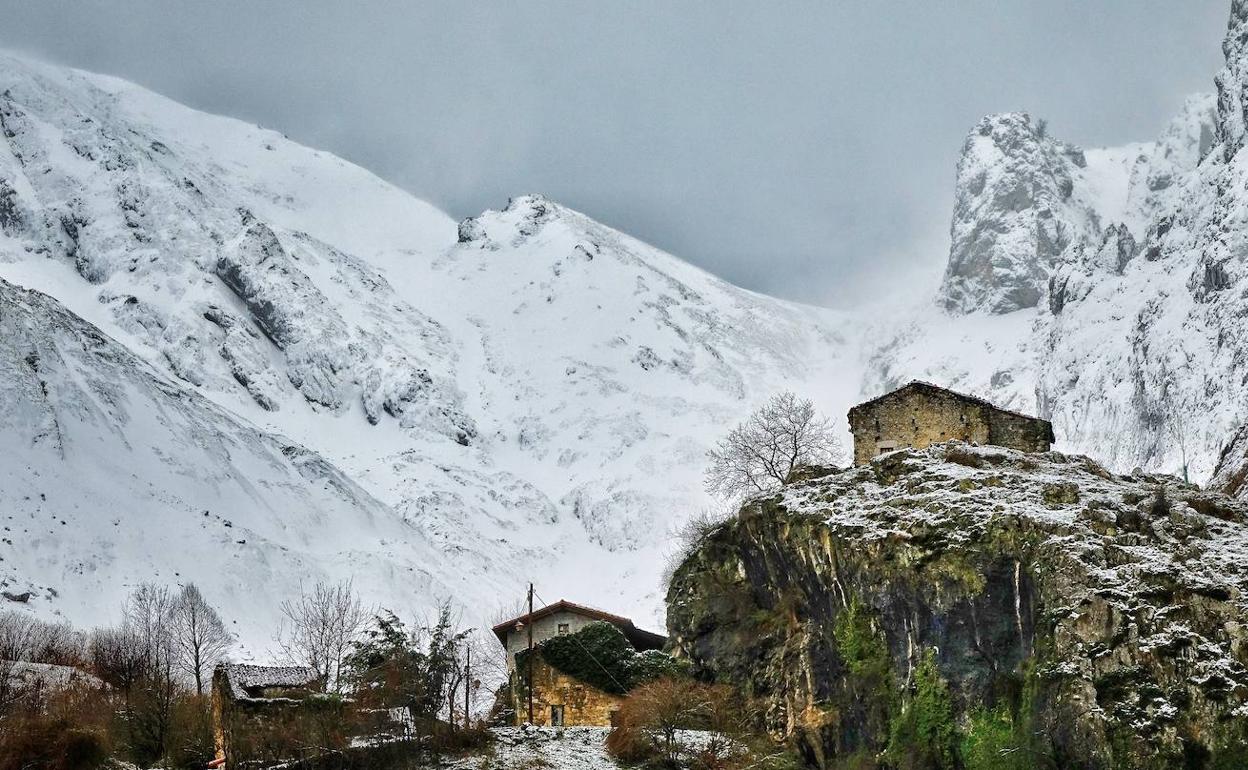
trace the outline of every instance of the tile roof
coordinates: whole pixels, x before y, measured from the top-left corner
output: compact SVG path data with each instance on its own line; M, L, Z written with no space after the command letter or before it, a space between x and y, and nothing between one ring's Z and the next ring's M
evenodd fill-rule
M637 628L631 619L594 608L570 602L566 600L560 600L554 603L533 611L531 615L526 613L497 624L491 629L502 644L506 645L506 634L519 622L529 622L548 617L559 612L568 612L590 618L611 623L621 629L632 644L639 649L660 649L666 642L666 636Z

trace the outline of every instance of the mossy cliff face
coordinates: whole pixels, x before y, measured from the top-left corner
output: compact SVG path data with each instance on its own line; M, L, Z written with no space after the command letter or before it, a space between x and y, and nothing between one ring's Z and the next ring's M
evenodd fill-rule
M740 685L764 707L759 718L774 735L792 739L810 763L823 767L876 762L895 767L973 766L978 756L999 757L999 767L1217 767L1241 758L1248 719L1248 528L1244 504L1160 477L1113 475L1087 459L952 443L887 455L864 467L795 482L777 497L751 502L733 519L708 533L674 574L668 595L668 624L674 647L701 675Z

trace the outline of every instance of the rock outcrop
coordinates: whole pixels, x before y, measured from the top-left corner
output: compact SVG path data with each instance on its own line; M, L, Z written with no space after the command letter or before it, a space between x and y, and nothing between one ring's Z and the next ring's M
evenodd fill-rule
M1223 157L1229 161L1243 145L1248 127L1248 50L1248 3L1243 0L1233 0L1227 32L1223 42L1223 51L1228 64L1216 77L1218 96L1218 118L1217 137L1222 146Z
M992 727L1000 748L1037 757L1036 767L1209 767L1242 759L1248 715L1248 506L1225 496L1201 491L1172 477L1112 474L1088 458L1051 453L1033 454L953 443L885 455L866 466L793 483L775 497L749 502L736 517L708 532L675 572L668 593L668 627L674 646L704 676L735 682L760 702L759 718L773 734L790 738L817 767L834 767L849 759L894 758L916 749L905 720L927 719L928 735L944 735L949 756L987 744Z
M1035 122L1025 113L1009 113L984 117L966 139L958 168L955 208L951 230L952 244L940 301L946 308L963 312L982 309L1003 313L1038 305L1049 271L1069 244L1096 223L1074 195L1079 170L1087 166L1083 150L1049 137L1043 122Z
M1238 431L1227 444L1221 453L1210 484L1210 488L1222 493L1248 501L1248 425Z

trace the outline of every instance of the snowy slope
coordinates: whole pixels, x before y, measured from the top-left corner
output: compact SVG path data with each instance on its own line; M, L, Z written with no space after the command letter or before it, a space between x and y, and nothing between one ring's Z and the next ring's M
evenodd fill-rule
M5 536L0 541L0 583L11 593L33 592L30 603L42 611L63 612L79 622L114 622L122 592L142 581L195 581L210 587L223 608L245 608L247 617L233 619L275 626L274 604L255 601L257 595L276 597L297 590L298 584L350 571L358 575L362 586L391 602L403 597L399 587L444 593L451 588L430 568L436 557L422 531L406 523L317 454L285 438L260 431L171 380L47 296L0 281L0 508ZM247 642L263 639L245 626L238 628ZM356 571L354 565L370 562L374 568Z
M128 368L203 406L194 431L182 420L156 430L142 421L118 421L95 457L82 448L72 459L43 454L31 435L16 436L0 467L12 478L39 467L50 478L91 479L42 507L49 517L91 502L91 511L54 538L68 556L28 559L9 575L11 585L36 591L35 609L84 619L107 615L136 576L196 580L248 627L244 637L257 646L270 636L274 606L304 575L356 576L370 594L402 611L419 610L438 594L455 594L476 621L515 601L526 579L536 580L540 592L598 604L659 623L658 576L670 532L707 502L698 482L705 449L729 424L777 389L791 387L837 413L858 393L855 337L843 315L746 292L537 195L461 223L352 165L244 123L198 113L119 80L0 57L0 279L50 295L31 314L52 316L49 332L96 327L136 361ZM352 493L316 507L291 491L290 467L253 479L243 472L268 465L235 450L204 452L202 434L215 419L222 437L250 430L256 441L298 446ZM274 537L247 537L248 560L277 577L235 568L243 556L193 525L171 524L160 542L136 536L177 510L203 509L237 523L289 514L289 541ZM148 472L148 461L128 462L149 487L91 495L117 469L122 447L138 448L213 481L197 488L181 474ZM136 557L95 563L89 593L65 590L76 578L68 554L120 549ZM106 382L122 375L88 356L75 364L83 379ZM220 480L242 474L252 496L223 492Z

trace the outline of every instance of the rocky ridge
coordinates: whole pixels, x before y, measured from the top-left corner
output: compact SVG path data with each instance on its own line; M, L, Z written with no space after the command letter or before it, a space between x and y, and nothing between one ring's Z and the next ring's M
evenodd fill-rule
M953 730L973 731L978 710L1000 705L1045 742L1027 749L1044 753L1060 766L1158 768L1230 758L1248 723L1248 508L1228 497L1201 491L1172 477L1114 474L1087 458L1053 452L1035 455L953 442L923 450L896 451L857 469L813 471L772 498L756 500L703 537L674 575L668 595L668 625L675 646L704 675L737 683L761 703L761 719L774 734L792 739L811 762L823 767L884 752L927 654L947 686L953 706L947 717Z

